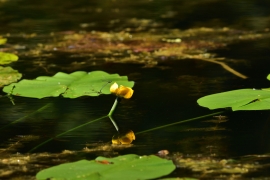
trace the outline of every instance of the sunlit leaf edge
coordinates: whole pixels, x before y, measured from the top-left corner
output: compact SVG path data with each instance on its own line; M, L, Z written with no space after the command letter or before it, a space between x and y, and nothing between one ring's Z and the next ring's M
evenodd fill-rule
M11 67L7 66L7 67L0 66L0 87L2 87L11 83L18 81L20 78L21 80L22 74L20 73L16 70L15 70Z
M1 52L0 53L0 65L10 64L11 63L18 60L20 58L16 55L11 53Z

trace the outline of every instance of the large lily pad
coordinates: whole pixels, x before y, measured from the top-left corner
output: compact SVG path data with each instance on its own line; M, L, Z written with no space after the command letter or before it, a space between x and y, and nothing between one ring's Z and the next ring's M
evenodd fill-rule
M10 63L18 60L18 56L14 54L2 52L0 52L0 63L1 65L8 64Z
M130 180L145 179L150 179L160 177L168 174L172 172L175 168L175 166L171 160L162 159L158 157L153 155L149 156L140 156L132 154L121 156L111 158L99 157L92 161L82 160L76 162L63 164L40 171L36 176L37 180L51 179L58 180L62 179L75 180L89 179L94 180L113 180L126 179Z
M239 89L241 90L236 90L209 95L201 98L197 101L200 106L206 107L210 109L214 109L221 108L231 107L233 111L242 110L266 110L270 109L270 91L267 89L258 90L252 89Z
M22 74L18 72L19 71L13 69L10 67L4 67L0 66L0 87L5 86L3 85L7 85L13 82L15 82L21 78L22 76Z
M133 81L128 81L127 76L120 76L117 74L109 74L105 72L101 71L94 71L89 73L82 71L77 71L70 74L62 73L64 72L59 72L52 77L46 76L41 76L33 80L23 80L17 83L13 83L8 86L4 87L3 92L9 93L13 90L12 94L15 95L26 97L41 98L53 96L58 96L61 94L67 98L76 98L82 96L98 96L101 94L110 94L109 88L112 83L116 82L120 85L128 87L133 87L134 83Z

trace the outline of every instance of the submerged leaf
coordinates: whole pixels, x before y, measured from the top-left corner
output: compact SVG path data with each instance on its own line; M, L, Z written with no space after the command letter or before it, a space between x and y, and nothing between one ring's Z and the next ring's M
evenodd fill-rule
M105 72L101 71L93 71L88 73L83 71L77 71L70 74L62 73L64 72L59 72L52 77L46 76L41 76L33 80L23 80L17 83L14 83L4 88L3 91L9 94L13 86L15 86L13 91L13 95L19 94L21 96L26 97L41 98L53 96L58 96L61 94L67 98L76 98L82 96L98 96L101 94L110 94L110 85L113 81L124 85L128 87L133 87L134 83L133 81L128 81L127 76L120 76L117 74L109 74Z
M0 66L0 87L5 86L3 85L7 85L13 82L15 82L21 78L22 76L22 74L18 72L19 71L13 69L10 67L4 67Z
M256 90L254 89L239 89L241 90L236 90L225 92L205 96L201 98L197 101L200 106L206 107L210 109L214 109L221 108L231 107L233 111L242 110L266 110L270 109L270 93L269 89Z
M130 180L145 179L150 179L160 177L169 174L176 168L171 160L162 159L158 157L153 155L149 156L140 156L132 154L128 155L120 156L112 158L99 157L92 161L82 160L76 162L63 164L40 171L36 176L37 180L50 179L58 180L62 179L77 180L81 179L102 180L113 180L126 179Z
M1 52L0 53L0 64L4 65L2 64L8 64L12 62L17 61L19 59L17 55L9 53Z

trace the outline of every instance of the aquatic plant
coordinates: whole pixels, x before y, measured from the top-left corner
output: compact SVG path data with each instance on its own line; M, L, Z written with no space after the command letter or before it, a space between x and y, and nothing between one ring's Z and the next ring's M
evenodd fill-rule
M128 81L126 76L122 77L117 74L111 75L102 71L96 71L88 73L80 71L69 74L59 73L52 77L39 77L34 80L23 80L17 83L13 83L3 89L3 91L8 93L9 95L39 98L51 96L57 96L61 95L68 98L74 98L87 95L90 96L98 96L102 94L107 94L111 93L116 95L115 101L108 115L91 121L71 129L54 137L55 138L86 125L105 118L109 116L117 131L119 131L119 129L112 117L112 115L119 101L119 98L123 98L128 99L132 97L134 91L131 87L134 85L134 81ZM120 156L113 158L98 157L97 159L92 161L82 160L76 162L63 164L40 171L36 176L37 179L48 179L46 178L61 179L65 178L74 179L98 179L102 178L111 179L117 179L125 177L129 179L145 179L154 178L166 175L172 172L175 168L173 161L162 159L156 156L141 156L130 154L131 155ZM129 131L124 133L118 132L112 139L112 144L130 144L136 138L132 130ZM38 145L29 151L30 152L52 140L54 138L51 138L46 141ZM12 122L15 123L22 119ZM109 84L113 84L110 87Z
M11 53L1 52L0 53L0 65L9 64L12 62L17 61L19 59L17 55Z
M175 168L175 166L171 160L162 159L154 155L146 156L140 156L132 154L120 156L113 158L97 157L96 159L91 161L83 160L71 163L67 163L56 166L40 171L36 176L37 180L50 179L52 178L56 180L59 179L87 179L96 180L105 179L109 180L126 179L132 180L141 179L150 179L160 177L171 173Z
M128 99L132 97L134 91L131 89L134 85L134 81L128 81L127 76L120 76L117 74L109 74L105 72L101 71L83 72L85 71L78 71L70 74L59 72L52 77L48 76L40 76L33 80L29 80L23 79L17 83L13 83L3 88L3 91L7 93L9 97L16 96L28 97L35 98L41 98L53 96L53 97L61 95L66 98L75 98L83 96L98 96L102 94L115 94L116 98L114 103L108 115L101 117L71 129L54 137L58 137L69 132L77 129L81 127L99 120L109 117L118 133L119 129L112 116L113 113L118 104L119 98L123 98ZM113 135L113 143L120 144L115 142L125 142L125 144L130 144L135 138L134 132L132 136L118 135ZM33 148L30 152L52 140L54 138L51 138L46 141L40 144ZM13 122L14 124L22 119L22 118ZM9 126L9 124L3 127ZM12 103L13 101L11 97Z
M112 84L110 88L110 92L114 94L118 97L122 97L126 99L132 98L130 97L132 96L134 91L131 88L120 85L120 88L117 83L113 83L115 84Z
M117 96L112 107L108 114L102 117L92 120L88 122L75 127L57 135L45 141L31 149L29 152L32 152L43 145L56 138L85 126L104 119L109 118L117 130L117 134L114 134L112 138L112 144L130 144L135 139L135 133L131 130L124 132L120 132L119 129L112 116L118 104L120 98L128 99L132 97L134 90L133 92L134 81L128 81L127 76L120 76L117 74L109 74L105 72L101 71L93 71L88 73L83 71L78 71L68 74L60 72L51 77L49 76L40 76L33 80L28 80L24 79L17 83L13 83L3 88L4 92L8 93L8 97L12 100L12 96L18 96L36 98L41 98L53 96L62 96L66 98L75 98L83 96L97 96L107 94L113 94ZM147 132L156 130L182 123L184 123L204 118L223 113L223 111L219 112L216 112L206 115L179 121L174 123L168 124L138 132L136 134L141 134ZM11 123L12 124L5 125L2 129L8 126L36 113L34 112L30 114ZM40 108L37 112L45 108L50 105L46 105Z
M197 101L200 106L206 107L210 109L226 108L229 107L234 111L241 110L269 110L270 108L270 88L257 89L253 88L254 89L242 89L229 91L215 94L208 95L201 98ZM270 73L267 77L268 80L270 80Z
M39 144L28 152L32 152L52 140L65 134L78 129L82 127L101 120L107 118L111 120L117 131L117 132L112 138L112 144L122 145L125 144L131 144L134 139L135 141L135 133L131 130L126 132L120 131L112 116L121 98L130 99L134 92L132 88L134 85L134 81L128 81L127 76L120 76L117 74L111 74L101 71L93 71L88 73L83 71L79 71L69 74L60 72L51 77L47 76L42 76L32 80L22 80L17 83L13 83L3 88L3 91L7 93L9 97L16 96L38 98L62 96L66 98L75 98L83 96L98 96L104 94L114 94L116 98L112 107L108 114L104 116L85 123L61 133ZM72 163L64 164L40 171L37 175L37 179L48 179L46 178L61 179L65 178L74 179L83 179L88 178L95 179L103 177L111 177L111 179L118 179L126 176L138 179L146 179L160 177L170 173L175 169L173 162L168 160L162 159L156 156L125 155L110 159L102 157L99 157L95 160L90 161L82 160ZM211 114L164 125L136 133L136 134L140 134L178 124L188 122L222 113L223 112L216 112ZM38 112L48 107L51 105L46 105L36 111ZM2 128L4 128L23 119L23 117ZM37 113L35 111L27 116ZM65 172L69 169L69 173ZM93 172L89 172L90 168ZM134 167L136 168L130 168L130 166ZM135 174L131 176L130 174Z
M0 87L4 87L2 86L7 85L13 82L15 82L21 78L22 76L22 74L10 67L9 66L7 67L0 66Z
M3 88L3 92L10 93L13 88L13 92L12 95L18 96L35 98L54 97L61 95L66 98L75 98L83 96L96 96L108 94L111 94L110 85L115 82L123 86L130 87L134 87L134 81L128 81L127 76L120 76L117 74L109 74L105 72L101 71L83 72L85 71L77 71L69 74L61 72L56 73L54 76L40 76L33 80L28 80L24 79L17 83L13 83Z
M6 67L0 66L0 87L2 87L18 80L22 77L22 74L15 70L10 67ZM18 60L20 58L16 55L11 53L1 52L0 53L0 65L4 65L9 64ZM6 43L7 41L7 39L0 36L0 45L2 45Z

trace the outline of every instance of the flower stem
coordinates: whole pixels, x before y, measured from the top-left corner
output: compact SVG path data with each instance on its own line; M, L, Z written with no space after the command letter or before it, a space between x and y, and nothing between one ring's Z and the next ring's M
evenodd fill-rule
M47 104L44 106L40 108L34 112L31 113L16 120L15 120L8 124L0 127L0 131L1 130L11 125L20 121L33 115L37 113L41 112L45 109L51 106L51 103Z
M57 138L63 135L73 131L80 128L84 126L95 122L103 119L107 117L108 116L104 116L99 118L98 118L94 120L88 122L75 127L66 131L55 136L54 137L47 140L39 144L33 148L29 151L28 151L29 153L35 150L45 144L55 139L56 138Z
M67 133L71 132L80 128L84 126L92 123L103 119L107 117L111 118L110 119L117 131L119 131L119 129L117 125L114 120L113 121L112 115L117 106L119 100L118 97L115 100L115 101L108 115L104 116L88 122L75 127L66 131L55 136L54 137L47 140L39 144L30 150L29 153L32 152L38 148L51 141L54 139L59 137ZM46 108L49 105L47 105L43 107L36 111L40 111Z
M118 97L117 96L112 107L108 115L109 116L111 116L116 108L117 105L119 100L118 101Z
M113 124L116 130L119 131L119 129L116 123L112 117L112 115L116 108L119 100L117 96L112 107L108 115L108 116Z
M113 124L116 130L119 131L119 128L116 123L112 117L113 116L108 116Z
M219 114L226 112L224 111L221 111L213 113L210 114L197 117L184 120L169 124L168 124L161 126L157 127L142 131L136 133L136 135L152 131L168 127L169 126L170 126L174 125L188 122L200 119L207 117L208 117Z

